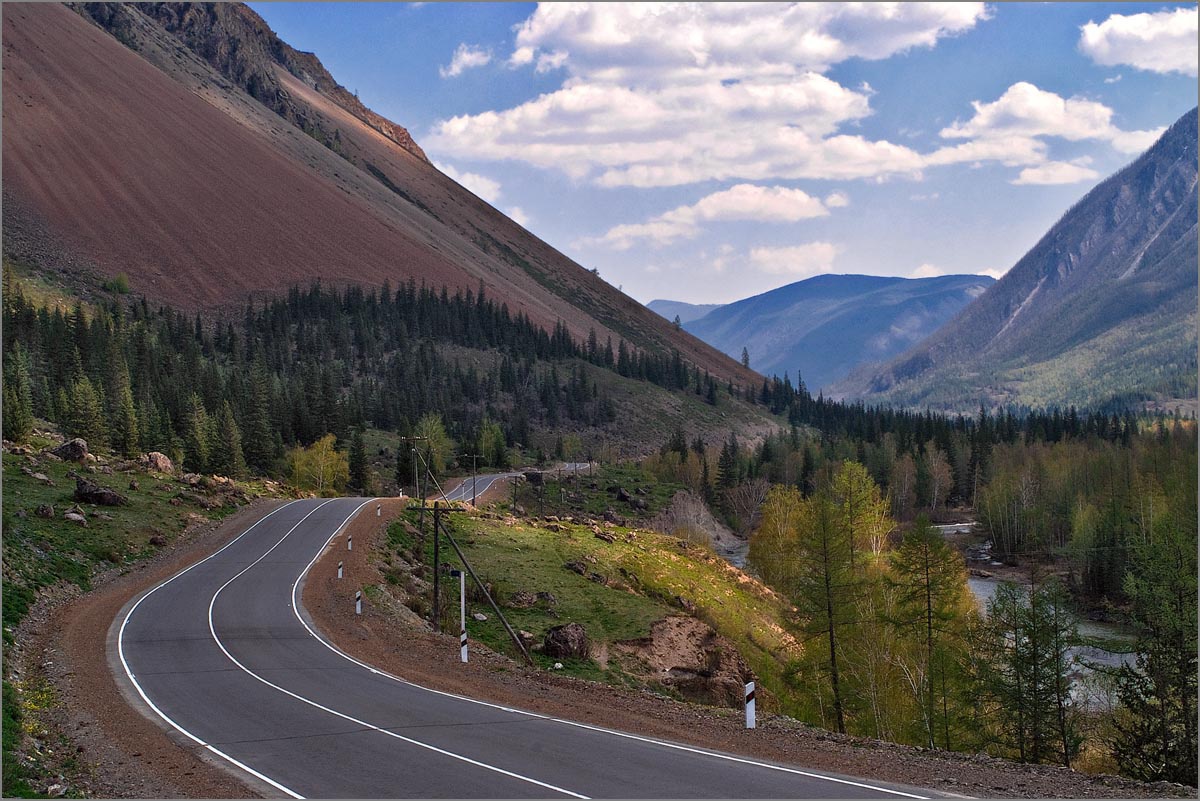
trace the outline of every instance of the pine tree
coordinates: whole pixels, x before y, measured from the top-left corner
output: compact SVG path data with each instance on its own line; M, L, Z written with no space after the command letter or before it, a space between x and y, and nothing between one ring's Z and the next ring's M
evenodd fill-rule
M271 419L270 402L271 404L270 379L265 364L259 359L251 370L249 401L246 411L244 437L244 450L247 463L257 474L267 474L275 462L277 451L275 440L277 433Z
M84 439L93 450L106 447L108 440L108 427L104 417L104 404L100 394L86 375L73 384L69 400L68 421L68 432L73 436Z
M32 432L33 416L33 405L28 360L25 352L19 342L13 345L5 360L4 369L3 408L3 437L11 441L21 443L27 441Z
M1197 779L1197 565L1195 517L1185 521L1165 515L1156 524L1153 539L1137 547L1124 586L1138 634L1136 664L1123 666L1117 674L1120 709L1115 721L1117 733L1113 748L1122 773L1146 781L1165 780L1195 786Z
M364 496L371 494L371 481L364 439L362 430L356 428L352 437L349 458L349 474L348 489L356 494Z
M212 427L208 413L198 394L192 393L188 402L183 439L183 447L187 466L192 472L203 473L209 471L210 444L213 440Z
M138 418L134 404L131 388L127 380L118 386L112 418L111 433L113 451L128 457L136 455L139 451L140 441L140 432Z
M241 441L241 434L228 401L224 401L212 427L215 436L210 444L208 463L211 472L229 477L237 478L245 475L247 466L244 457Z

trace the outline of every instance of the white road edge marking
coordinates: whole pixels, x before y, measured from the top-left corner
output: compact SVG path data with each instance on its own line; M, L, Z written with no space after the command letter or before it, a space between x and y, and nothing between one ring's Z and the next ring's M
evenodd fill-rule
M197 737L177 723L158 708L143 689L135 677L125 657L123 638L127 626L131 617L144 600L166 585L224 551L235 543L268 518L297 501L293 501L282 505L261 518L224 546L207 557L185 568L145 593L130 609L126 614L119 629L117 640L119 658L128 679L144 702L163 720L176 730L212 753L295 799L304 798L285 786L248 766Z
M321 636L307 623L299 612L300 604L296 594L298 586L342 528L363 507L359 506L330 537L296 579L292 589L292 612L312 637L339 656L373 673L420 690L504 711L638 741L673 749L831 782L868 789L923 801L928 801L929 797L892 789L750 759L605 728L569 720L552 717L430 688L399 677L357 659L341 650Z
M242 671L267 686L293 698L335 716L388 736L460 761L542 787L569 796L587 801L589 797L458 754L437 747L396 733L333 709L272 683L247 668L228 651L216 633L213 618L213 611L217 598L225 588L264 559L277 547L285 541L289 535L314 513L334 499L330 499L315 508L284 534L282 538L256 560L241 570L218 589L210 601L208 615L210 634L218 646L229 660ZM320 549L318 555L361 509L377 499L369 497L350 513Z

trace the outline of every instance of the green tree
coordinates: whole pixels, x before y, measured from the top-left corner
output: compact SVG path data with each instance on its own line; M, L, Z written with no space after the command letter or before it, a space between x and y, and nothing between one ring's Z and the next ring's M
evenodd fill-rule
M349 479L349 466L347 457L335 448L336 436L329 432L308 447L297 447L290 451L288 455L292 484L298 488L315 491L319 495L335 495L344 489Z
M189 398L183 435L183 446L187 467L197 473L209 472L209 460L211 444L215 438L212 422L199 395L193 392Z
M441 415L432 412L421 417L415 427L414 435L419 440L417 444L420 456L424 457L425 465L435 478L443 474L455 448L454 440L447 434Z
M506 440L503 429L498 423L485 419L480 429L480 446L479 451L488 465L503 470L508 468L508 452Z
M942 747L949 750L951 745L952 704L955 700L950 690L955 684L952 673L965 640L966 625L974 602L967 585L967 576L963 559L929 523L927 518L919 517L898 548L890 554L892 573L891 582L899 591L895 624L902 633L917 640L920 657L918 664L903 666L921 712L922 738L926 747L934 748L939 734Z
M359 495L365 496L370 494L372 485L366 451L364 437L361 429L356 428L352 437L348 464L349 475L348 486L349 490Z
M100 394L86 375L72 385L69 402L68 431L72 436L79 437L87 441L92 449L106 447L108 439L108 428L104 416L104 404Z
M1114 723L1117 731L1113 749L1122 773L1147 781L1168 780L1196 787L1197 777L1197 565L1195 518L1189 523L1163 515L1156 524L1153 538L1136 548L1124 586L1138 634L1136 663L1123 666L1116 675L1120 706Z
M20 443L26 442L32 432L33 416L33 405L28 360L25 351L18 342L13 345L5 360L4 369L3 408L3 438Z
M133 456L138 453L140 444L140 432L139 423L130 386L127 381L118 387L112 416L111 435L113 450L125 456Z
M209 468L211 472L235 478L245 476L247 467L242 448L240 431L228 401L224 401L213 426L215 434L209 450Z
M250 387L249 400L243 434L243 442L245 457L248 464L256 473L265 474L269 472L275 461L278 450L276 439L278 435L271 418L271 378L261 360L256 362L250 373Z

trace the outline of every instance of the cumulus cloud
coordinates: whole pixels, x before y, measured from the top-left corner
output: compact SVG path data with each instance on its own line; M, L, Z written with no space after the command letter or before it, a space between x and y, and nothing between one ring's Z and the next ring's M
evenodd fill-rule
M923 278L938 277L947 274L945 270L930 263L923 263L911 272L909 277L914 278Z
M1073 162L1050 161L1036 167L1028 167L1022 170L1017 178L1010 182L1016 185L1051 185L1070 184L1095 179L1100 177L1098 172L1086 166L1087 160L1080 159Z
M442 172L482 199L494 205L499 199L502 193L499 182L476 173L462 172L448 164L435 162L435 166Z
M1011 86L994 102L973 101L974 115L966 121L957 121L939 132L942 138L970 140L963 144L940 149L927 158L929 164L995 160L1010 166L1037 165L1046 161L1047 148L1041 137L1053 137L1072 141L1095 140L1106 141L1120 152L1137 153L1149 146L1162 131L1125 131L1113 124L1113 110L1099 102L1077 97L1065 98L1027 82L1018 82Z
M1142 70L1164 73L1174 72L1195 77L1198 71L1197 41L1199 16L1195 7L1129 15L1113 14L1101 23L1089 22L1081 27L1079 49L1099 65L1128 65Z
M840 248L835 244L822 241L793 246L775 247L757 247L750 249L750 260L760 271L771 274L784 275L798 279L814 276L829 271Z
M531 221L531 217L519 206L512 206L503 212L512 220L523 227L528 227Z
M835 192L830 194L825 198L824 202L827 207L834 208L840 208L850 206L850 199L845 193L839 192Z
M763 187L747 184L738 184L728 189L708 195L692 205L678 207L642 223L617 225L599 238L582 240L581 245L601 245L619 250L626 250L641 239L657 245L664 245L679 239L692 238L700 233L700 223L711 221L796 222L805 219L829 215L829 211L819 199L810 196L801 190L782 187Z
M492 61L492 51L464 43L460 43L453 54L450 64L439 68L439 73L442 78L456 77L468 69L484 66Z
M561 88L509 109L455 117L437 123L426 142L437 152L476 159L515 159L607 186L672 186L708 180L844 179L921 173L921 156L907 147L839 133L840 127L869 116L870 88L848 89L821 73L847 58L880 59L911 48L933 46L939 38L968 30L987 15L985 4L690 4L543 4L519 27L509 66L566 72Z

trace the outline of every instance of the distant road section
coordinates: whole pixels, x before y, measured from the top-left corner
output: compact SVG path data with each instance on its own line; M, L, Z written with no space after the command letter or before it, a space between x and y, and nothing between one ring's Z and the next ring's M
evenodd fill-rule
M360 508L374 509L371 499L309 499L290 502L261 518L227 546L135 599L118 615L109 645L125 692L144 713L168 729L182 747L205 752L239 772L267 794L299 798L457 797L461 798L714 797L929 798L933 793L745 758L533 714L429 690L393 677L344 655L317 635L298 601L304 576L328 543L345 548L337 533ZM448 657L446 671L457 665Z
M494 473L467 477L461 484L441 495L437 500L452 501L464 501L469 502L481 496L497 482L517 477L524 475L524 471L513 471L502 473ZM564 475L574 472L582 473L588 469L589 463L567 463L563 467L552 470L541 471L553 475L560 473Z

